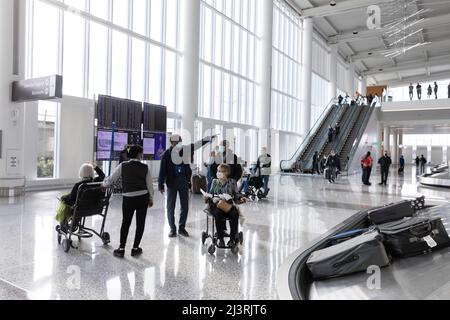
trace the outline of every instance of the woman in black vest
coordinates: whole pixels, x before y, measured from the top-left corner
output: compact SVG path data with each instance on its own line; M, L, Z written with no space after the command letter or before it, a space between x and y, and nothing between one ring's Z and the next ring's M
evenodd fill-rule
M123 219L122 223L119 249L114 251L114 257L124 258L125 249L129 230L135 211L136 213L136 234L133 248L131 252L131 256L139 256L144 252L139 246L144 232L147 212L147 208L153 207L153 187L151 173L148 166L140 162L142 161L143 149L141 146L133 146L129 148L128 156L131 160L123 163L118 166L110 178L105 181L104 186L107 187L114 184L121 179L123 191L123 203L122 207L123 213Z

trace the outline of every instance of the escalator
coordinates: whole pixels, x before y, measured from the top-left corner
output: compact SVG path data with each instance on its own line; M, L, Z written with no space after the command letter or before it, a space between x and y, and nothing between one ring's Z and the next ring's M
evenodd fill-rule
M300 172L305 169L310 169L309 161L312 163L312 158L316 150L325 143L328 133L328 129L330 125L334 125L342 114L344 107L336 104L336 99L332 99L322 114L307 135L303 142L290 160L281 161L280 166L282 172Z

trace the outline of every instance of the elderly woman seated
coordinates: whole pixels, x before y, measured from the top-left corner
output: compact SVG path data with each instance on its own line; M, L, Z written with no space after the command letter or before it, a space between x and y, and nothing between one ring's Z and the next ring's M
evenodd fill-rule
M75 205L77 198L78 190L81 185L85 183L93 183L102 182L105 178L105 174L96 164L92 163L84 163L79 170L79 176L81 180L74 185L72 189L70 194L67 194L61 197L61 205L66 207L66 210L59 210L56 218L59 223L60 221L61 229L66 230L70 219L72 216L72 212L68 209L74 205Z
M218 179L213 180L210 192L213 196L213 198L208 198L204 200L209 204L209 211L214 216L216 225L217 233L219 241L219 247L225 247L225 241L224 241L226 226L226 222L228 219L230 226L230 240L227 245L229 247L235 247L237 242L240 213L238 208L234 204L233 200L237 200L237 185L235 180L229 178L231 170L230 171L230 166L223 164L218 167L217 176Z

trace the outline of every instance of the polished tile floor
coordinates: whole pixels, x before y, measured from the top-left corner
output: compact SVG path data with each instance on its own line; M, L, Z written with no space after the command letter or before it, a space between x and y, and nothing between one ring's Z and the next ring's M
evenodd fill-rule
M30 193L23 198L0 200L0 299L223 299L277 299L276 282L277 271L284 259L297 249L306 246L312 241L359 210L403 198L412 198L423 194L436 203L448 200L448 192L430 188L421 188L416 185L415 172L408 170L405 178L393 176L388 187L381 187L376 184L378 178L373 177L373 187L362 187L359 176L343 177L333 186L319 177L295 176L273 176L271 183L271 195L267 201L247 204L241 207L246 219L243 227L244 235L244 244L238 256L219 250L215 256L210 256L201 243L201 233L205 227L205 215L202 211L204 205L200 197L192 195L190 212L187 229L191 234L190 238L169 239L167 235L169 231L164 212L164 199L160 194L155 197L155 208L149 210L146 229L142 244L144 255L137 259L131 258L128 251L125 260L118 260L112 256L113 247L117 245L121 220L121 197L113 198L106 229L112 236L112 247L103 247L99 239L94 238L82 242L79 250L72 250L67 254L57 245L54 214L58 196L65 191L40 192ZM99 228L101 221L95 218L90 224ZM129 238L130 244L134 233L134 225Z

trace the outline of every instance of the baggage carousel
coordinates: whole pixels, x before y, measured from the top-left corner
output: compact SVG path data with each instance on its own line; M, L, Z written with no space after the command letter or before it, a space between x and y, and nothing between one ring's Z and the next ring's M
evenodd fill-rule
M431 253L404 259L394 259L391 265L380 270L379 286L374 287L371 285L372 275L364 272L315 282L306 264L309 257L313 252L326 247L333 236L355 229L368 227L367 210L358 213L334 228L311 245L306 248L300 249L287 259L278 272L277 285L279 297L284 300L427 300L450 300L450 248L445 248ZM450 204L440 206L426 207L419 211L418 214L428 216L441 218L448 233L450 234Z
M431 173L422 175L419 179L419 181L422 185L435 187L450 188L450 174L448 165L444 166L441 166L433 168Z

